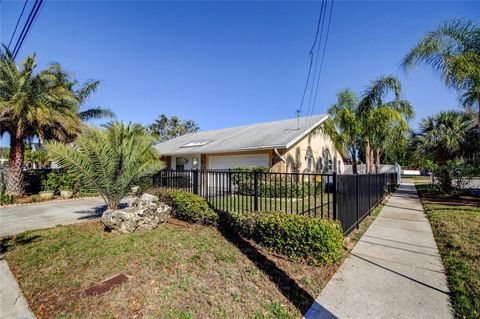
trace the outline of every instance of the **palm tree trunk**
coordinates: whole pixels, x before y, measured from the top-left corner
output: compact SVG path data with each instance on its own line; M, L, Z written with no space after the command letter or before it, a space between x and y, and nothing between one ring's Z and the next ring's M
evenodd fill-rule
M371 167L370 169L371 161L371 147L370 142L368 138L368 136L365 141L365 152L366 168L366 172L367 174L371 172Z
M380 170L380 150L376 150L376 155L375 153L376 159L375 158L376 165L376 173L378 174Z
M6 188L6 192L9 194L18 196L24 194L24 179L23 172L24 150L24 144L23 138L16 137L11 135L10 145L9 164L8 174Z

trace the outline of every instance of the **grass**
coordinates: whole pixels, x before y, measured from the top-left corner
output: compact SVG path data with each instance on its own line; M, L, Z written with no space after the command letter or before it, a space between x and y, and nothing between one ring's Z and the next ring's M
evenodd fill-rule
M480 198L466 195L453 198L446 194L442 194L434 185L417 183L416 187L421 197L426 214L432 226L433 231L446 271L449 285L452 295L452 304L457 318L480 318Z
M34 312L40 318L111 318L115 317L178 318L296 318L306 311L340 264L325 266L311 266L294 262L267 252L231 234L223 234L215 228L184 224L175 220L152 231L145 231L127 235L121 235L104 232L100 221L26 232L13 238L3 240L7 260ZM118 273L123 273L131 277L128 282L100 296L90 297L82 293L84 289Z
M323 196L291 198L282 198L258 197L258 211L282 211L288 213L304 213L307 215L318 217L332 217L333 207L333 195L328 193L324 193ZM224 210L235 212L254 211L254 196L232 195L230 196L209 197L209 202L215 209Z

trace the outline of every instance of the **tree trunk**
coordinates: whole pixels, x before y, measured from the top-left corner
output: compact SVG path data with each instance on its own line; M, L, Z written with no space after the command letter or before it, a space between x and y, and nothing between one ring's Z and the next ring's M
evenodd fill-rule
M370 142L368 138L366 138L365 143L365 152L366 168L366 172L367 174L371 172L371 167L370 169L371 163L371 149Z
M375 158L376 165L375 170L376 168L376 173L378 174L380 170L380 150L376 150L376 155L375 153L376 159Z
M10 144L9 165L7 181L6 188L6 193L16 196L24 194L24 176L23 172L24 152L24 144L23 138L10 135Z

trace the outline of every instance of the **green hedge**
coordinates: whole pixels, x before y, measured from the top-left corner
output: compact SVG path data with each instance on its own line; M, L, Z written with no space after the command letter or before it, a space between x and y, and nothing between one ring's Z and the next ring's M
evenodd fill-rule
M262 197L273 198L293 197L295 198L313 196L316 194L320 194L324 189L324 182L301 182L303 181L295 182L296 181L291 182L289 178L279 177L277 179L267 180L263 179L264 175L259 175L258 186L258 196ZM237 187L238 194L248 196L253 196L255 191L254 184L254 175L238 174L234 174L233 182Z
M194 194L179 190L172 190L164 188L150 188L145 190L145 193L149 193L158 196L161 201L172 207L172 215L181 220L191 223L195 223L207 225L217 225L219 220L218 214L211 208L205 198Z
M286 214L282 212L275 213L231 214L230 222L234 229L246 237L254 240L259 244L273 251L284 255L294 259L301 259L311 262L318 262L328 264L335 262L340 259L342 251L343 241L343 235L341 226L339 222L335 221L292 214Z

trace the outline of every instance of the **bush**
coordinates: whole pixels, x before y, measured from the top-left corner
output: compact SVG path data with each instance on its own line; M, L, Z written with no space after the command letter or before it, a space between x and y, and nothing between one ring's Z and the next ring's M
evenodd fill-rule
M316 194L320 194L324 189L324 182L306 181L291 181L290 178L279 176L275 179L275 175L269 175L265 181L265 175L261 174L258 177L258 196L262 197L273 198L291 197L295 198L312 196ZM255 189L254 174L242 173L233 173L232 178L233 184L236 185L237 189L239 195L254 196Z
M60 181L59 176L56 172L51 172L47 174L46 178L42 180L41 185L42 183L42 190L45 191L53 191L54 193L58 193L60 186Z
M266 248L294 259L302 259L314 263L318 262L329 264L337 261L341 256L343 241L343 235L341 226L339 222L335 221L292 214L286 214L282 212L275 213L231 214L230 224L239 232L246 237L250 238Z
M194 194L178 190L174 190L172 191L161 191L165 192L159 196L166 204L171 206L175 217L181 220L191 223L195 223L209 225L218 225L218 215L209 205L205 198Z
M4 193L0 188L0 205L5 205L12 204L14 199L13 195L8 194Z
M70 191L74 191L78 182L78 180L73 174L69 173L65 173L59 176L60 191L61 190Z

